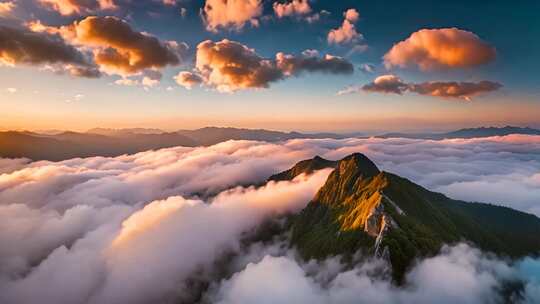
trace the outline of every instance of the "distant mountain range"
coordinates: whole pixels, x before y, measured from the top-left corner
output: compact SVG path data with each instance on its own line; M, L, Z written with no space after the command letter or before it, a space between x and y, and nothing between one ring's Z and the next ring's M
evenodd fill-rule
M64 132L56 130L45 131L41 133L12 131L0 132L0 157L9 158L18 158L25 157L34 160L44 160L59 161L79 157L85 157L100 156L111 157L145 151L178 146L207 146L230 140L251 140L271 142L275 142L293 139L319 139L324 138L341 139L351 137L367 137L361 133L340 134L332 133L314 133L284 132L259 129L250 129L207 127L194 130L181 130L174 132L167 132L157 129L136 128L132 129L108 129L100 128L92 129L87 132ZM482 137L513 134L533 134L540 135L540 130L507 126L503 128L486 128L464 129L447 133L434 134L429 133L423 134L390 133L379 136L384 138L397 137L427 139L462 138Z
M306 134L295 132L288 133L275 131L246 129L209 127L195 130L182 130L175 132L166 132L156 129L109 129L97 128L84 133L74 132L47 132L43 134L32 132L20 132L14 131L0 132L0 157L9 158L16 158L25 157L34 160L44 160L59 161L73 158L99 156L111 157L151 150L180 146L192 147L197 146L207 146L230 140L252 140L274 142L298 138L344 138L343 135L328 133Z
M338 255L351 256L360 250L388 260L392 266L393 276L396 282L402 282L404 275L416 258L436 255L443 245L466 241L486 251L513 258L540 254L540 219L536 216L504 207L480 203L472 203L451 199L442 194L430 191L406 179L391 173L380 171L374 163L365 156L357 153L346 157L339 161L330 161L318 157L300 162L292 168L269 178L275 180L289 180L300 174L323 168L335 168L324 185L304 210L299 214L292 217L291 222L287 227L292 227L292 245L296 247L305 259L320 258Z
M469 138L475 138L497 136L503 136L513 134L540 135L540 130L526 127L521 127L508 126L504 127L491 127L467 128L445 133L387 133L376 137L387 138L401 138L424 139L440 140L444 139Z

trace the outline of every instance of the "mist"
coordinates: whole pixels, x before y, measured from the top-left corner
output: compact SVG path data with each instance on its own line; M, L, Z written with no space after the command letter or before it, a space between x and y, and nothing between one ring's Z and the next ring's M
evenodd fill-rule
M363 152L382 169L399 174L432 190L442 192L453 198L500 204L539 215L540 136L513 135L479 139L438 141L403 139L344 139L294 140L278 143L247 141L229 141L211 147L197 148L178 147L111 158L97 157L56 162L0 159L0 303L166 303L188 298L192 293L194 277L210 285L201 301L224 303L280 302L313 303L364 303L429 303L437 298L452 303L497 303L502 299L490 296L509 280L523 281L523 303L534 303L540 299L540 263L533 257L518 261L507 261L462 244L445 247L438 256L419 261L408 274L406 287L397 287L384 275L387 271L382 261L370 259L349 270L336 258L318 262L301 260L283 241L245 246L245 241L263 223L304 209L331 171L321 170L309 176L302 175L289 182L265 182L269 176L292 166L298 161L318 155L330 159L339 159L353 152ZM228 277L216 276L216 269L226 256L231 256Z

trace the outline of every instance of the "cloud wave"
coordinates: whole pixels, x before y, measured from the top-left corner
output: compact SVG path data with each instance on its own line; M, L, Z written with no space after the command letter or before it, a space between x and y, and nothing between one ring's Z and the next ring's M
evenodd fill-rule
M432 190L441 191L455 198L503 204L540 215L537 199L540 195L540 136L510 135L502 137L432 141L394 138L292 140L280 143L245 141L231 141L208 147L191 148L179 147L110 158L98 157L57 162L30 162L22 160L0 160L0 241L0 303L40 302L45 303L143 303L182 299L193 302L197 279L214 284L205 297L225 303L234 298L238 304L266 293L265 281L253 281L262 273L293 285L276 290L268 300L286 296L301 301L348 303L349 299L379 299L399 303L427 303L434 297L470 303L498 286L503 278L524 278L525 296L532 303L538 299L538 283L529 272L539 268L536 260L529 259L513 265L492 258L464 245L445 249L439 256L422 261L407 276L412 288L398 289L385 279L370 277L377 262L362 264L353 270L347 269L336 258L317 264L297 260L287 247L278 243L253 245L246 253L242 240L269 218L302 209L326 179L329 169L310 176L301 176L292 182L263 183L268 176L288 168L298 161L318 155L331 159L338 159L353 152L363 152L375 161L382 169L400 174ZM229 253L237 253L230 266L235 275L222 282L212 280L219 271L214 264ZM442 281L435 276L448 273L459 279ZM258 188L245 186L253 183L264 185ZM464 281L469 288L461 288Z

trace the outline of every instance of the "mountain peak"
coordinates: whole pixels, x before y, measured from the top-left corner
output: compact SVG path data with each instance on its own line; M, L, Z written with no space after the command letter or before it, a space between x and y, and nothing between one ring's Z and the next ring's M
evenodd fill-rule
M392 274L396 282L402 282L404 274L417 257L436 254L444 244L450 244L466 240L485 250L499 254L514 257L540 252L540 219L532 215L491 205L458 201L428 190L406 179L387 172L380 172L376 165L363 154L355 153L340 160L324 185L309 204L295 219L293 224L292 241L304 258L323 258L327 256L342 254L353 254L359 250L367 250L378 256L389 260L392 266Z
M337 166L338 162L325 159L317 155L313 158L304 160L299 162L294 166L290 169L276 174L271 176L268 180L276 181L291 180L297 176L301 174L310 174L317 170L328 168L334 168Z
M352 170L356 171L355 173L363 175L365 177L371 177L376 175L380 173L378 167L367 157L361 153L354 153L339 161L338 168L342 173Z
M317 194L314 201L331 205L343 203L345 199L359 190L367 180L379 175L380 172L376 165L368 158L364 155L360 153L354 153L338 161L336 168L330 175L324 185Z

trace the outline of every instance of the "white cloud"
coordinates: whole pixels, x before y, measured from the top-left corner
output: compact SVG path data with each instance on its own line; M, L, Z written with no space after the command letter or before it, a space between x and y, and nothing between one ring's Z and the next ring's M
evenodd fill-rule
M180 147L110 158L98 157L54 162L0 159L0 250L0 303L25 303L39 301L43 303L134 303L157 302L185 297L190 293L185 281L195 273L213 271L213 263L228 251L241 252L240 240L261 223L275 215L302 209L326 179L328 170L291 182L269 183L259 189L232 186L263 182L269 176L292 166L297 161L319 155L331 159L338 159L353 152L363 152L375 161L382 169L397 173L434 190L450 193L453 197L491 201L501 197L504 204L523 210L538 213L540 136L513 135L480 139L432 141L427 140L393 139L291 140L283 143L268 143L248 141L229 141L214 146L194 148ZM520 269L538 269L537 260L526 260L516 269L465 246L447 249L439 256L420 262L407 277L412 287L399 291L385 279L370 279L377 263L363 264L349 272L335 259L319 264L297 262L294 253L280 243L269 246L254 244L248 252L235 258L231 266L238 273L208 294L226 303L232 297L240 303L268 290L266 282L249 280L263 272L281 282L298 286L279 289L270 295L323 303L348 303L348 298L373 304L377 299L384 303L427 303L434 297L467 303L487 295L507 274L527 279L526 294L531 304L539 297L538 279ZM442 282L438 274L449 274L455 279ZM506 189L507 195L497 193L498 188Z
M532 291L540 286L518 267L512 267L504 261L496 259L464 244L459 244L453 247L444 247L439 255L420 261L408 274L405 285L401 288L394 285L384 274L383 261L370 260L359 264L353 269L334 273L325 264L328 260L318 264L318 268L311 267L289 255L283 256L274 256L268 255L256 262L248 264L245 269L235 274L229 279L223 281L214 293L209 296L212 302L223 304L264 303L334 303L347 304L378 303L382 304L443 303L466 303L470 304L485 303L498 303L502 301L498 289L508 280L526 277L530 283L525 296L534 301L539 299ZM335 265L336 259L329 261ZM529 259L529 263L539 263Z

